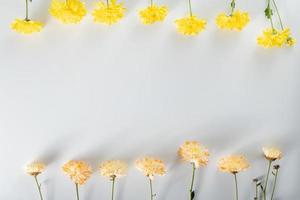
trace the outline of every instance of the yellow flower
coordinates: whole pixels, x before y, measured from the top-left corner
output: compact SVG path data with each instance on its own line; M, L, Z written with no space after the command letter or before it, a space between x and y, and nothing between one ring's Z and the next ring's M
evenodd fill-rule
M264 155L266 158L267 159L273 161L274 161L281 158L282 157L282 153L279 149L272 147L271 148L263 147L263 151Z
M36 176L42 173L45 169L45 164L40 162L33 162L26 166L26 171L29 175L34 176Z
M74 183L81 185L83 185L91 175L92 174L92 170L90 166L86 163L83 161L78 161L72 160L70 161L69 161L63 165L62 169L71 179Z
M80 22L87 12L85 6L85 4L79 0L65 0L67 1L52 0L51 5L49 11L51 15L63 23L68 24L74 24Z
M281 47L285 45L292 46L295 44L295 40L293 38L292 40L290 29L277 30L275 29L269 28L263 31L263 35L259 36L257 39L258 44L266 48L277 47Z
M118 21L124 17L125 11L126 10L122 3L116 3L116 0L111 0L109 4L109 5L101 1L96 4L96 8L93 12L92 14L94 18L94 22L102 23L110 25L113 24L117 23Z
M238 172L246 170L248 167L249 169L249 164L245 157L240 155L231 155L220 159L219 164L218 162L218 167L220 171L225 172L234 173L238 173Z
M99 167L99 168L100 175L107 177L111 179L118 178L126 175L127 171L127 166L125 162L118 160L110 160L108 161L102 162Z
M26 34L30 34L36 32L40 32L43 26L43 23L36 21L17 19L11 24L11 29L19 33Z
M207 149L198 142L196 141L187 141L182 145L181 145L178 151L178 155L185 161L191 162L191 163L195 164L195 167L198 168L198 167L207 165L208 161L209 154L208 149Z
M246 12L242 12L239 10L238 10L234 12L233 13L232 15L228 15L224 13L220 13L217 17L216 20L216 24L217 24L219 28L223 29L236 30L240 31L249 23L250 19L249 14Z
M154 178L154 175L159 175L161 176L165 174L166 172L165 165L162 160L150 157L146 157L136 160L135 164L137 169L144 173L144 175L152 179Z
M177 27L178 32L184 35L196 35L205 29L206 23L206 21L202 19L198 19L195 15L187 17L179 19L178 18L175 22Z
M146 25L155 23L156 22L161 22L164 20L168 13L168 8L165 6L159 6L154 4L144 9L139 11L140 18L143 24L147 24Z

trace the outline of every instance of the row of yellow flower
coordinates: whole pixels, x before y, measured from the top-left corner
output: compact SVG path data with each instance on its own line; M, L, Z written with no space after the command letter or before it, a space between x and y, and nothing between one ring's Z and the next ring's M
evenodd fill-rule
M181 145L178 151L179 157L184 161L191 163L193 172L192 181L190 189L190 199L192 199L195 194L193 187L195 174L195 170L200 167L207 165L209 156L210 155L208 149L196 141L187 141ZM69 176L71 180L75 183L76 188L77 200L79 197L78 186L84 184L90 177L92 173L92 169L86 162L82 161L71 160L62 166L64 173ZM155 176L159 175L161 176L166 173L166 167L163 161L157 158L151 157L143 157L135 161L135 167L139 170L149 179L151 195L151 200L154 196L152 189L152 182ZM116 179L125 176L127 172L127 165L125 162L118 160L103 161L99 166L99 174L112 180L112 200L114 193L114 188ZM239 172L246 170L250 165L246 158L242 155L229 155L231 156L224 157L219 160L218 167L220 171L225 172L232 173L237 181L236 176ZM29 164L26 169L27 173L35 178L41 199L43 199L41 189L41 185L38 183L37 176L43 172L45 168L45 164L41 162L34 162ZM280 159L282 154L280 150L273 148L263 148L264 157L270 162L269 169L272 162L278 159ZM235 199L239 199L237 195ZM237 193L237 187L236 189L236 195Z

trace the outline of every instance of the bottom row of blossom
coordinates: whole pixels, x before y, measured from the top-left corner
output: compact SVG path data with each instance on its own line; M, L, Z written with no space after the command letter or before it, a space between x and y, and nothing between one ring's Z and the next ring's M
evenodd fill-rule
M189 199L193 200L195 196L194 186L195 174L196 169L202 166L206 166L208 162L209 153L208 149L196 141L185 141L180 147L178 151L179 157L184 161L189 162L192 166L192 178L189 193ZM90 177L92 173L92 168L86 162L82 161L70 160L61 167L65 174L69 176L71 180L75 183L76 193L77 200L79 200L79 186L84 184ZM142 172L149 180L150 192L150 199L153 200L154 196L153 191L152 182L155 176L158 175L163 176L166 172L166 168L164 163L162 160L152 157L143 157L135 161L136 168ZM230 155L220 159L218 165L218 169L223 172L227 172L234 175L235 185L235 199L238 200L238 193L237 174L242 171L246 170L250 165L246 158L242 155ZM127 172L127 164L120 160L111 160L102 162L99 166L99 174L108 178L112 183L112 194L111 199L114 200L114 192L116 179L125 176ZM259 178L254 179L256 190L254 199L257 200L259 195L257 190L261 188L263 200L267 200L267 184L269 180L270 170L273 162L280 159L282 155L281 151L275 148L268 148L264 147L263 150L264 156L268 161L268 170L265 179ZM29 175L33 176L35 180L41 200L43 200L41 185L37 178L45 169L45 164L41 162L34 162L26 166L26 171ZM273 199L275 188L279 167L279 165L273 165L274 170L272 173L275 178L275 185L274 183L270 200Z

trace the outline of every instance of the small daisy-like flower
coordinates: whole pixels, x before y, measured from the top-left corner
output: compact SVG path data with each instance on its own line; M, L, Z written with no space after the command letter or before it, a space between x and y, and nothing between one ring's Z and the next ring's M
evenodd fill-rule
M94 10L92 14L94 18L94 22L107 24L109 25L117 23L117 22L123 18L126 10L122 3L117 3L116 0L111 0L109 4L105 3L101 1L96 4L96 8Z
M108 161L102 162L99 167L99 168L100 175L110 178L110 179L122 177L126 175L127 171L127 166L125 162L118 160L110 160Z
M86 15L87 11L85 7L85 4L79 0L65 0L67 1L52 0L51 5L49 11L51 15L60 21L65 24L75 24L80 22L83 18Z
M144 175L150 178L151 179L153 179L155 175L159 175L161 176L165 174L166 172L165 165L163 161L162 160L151 157L146 157L136 160L135 164L137 169L144 173Z
M139 15L142 22L142 23L146 25L153 24L156 22L163 22L166 17L168 13L168 8L165 6L159 6L155 4L154 4L152 5L151 5L146 8L139 11Z
M181 145L178 151L178 154L181 158L183 160L194 164L196 168L207 165L208 161L209 153L208 149L207 149L198 142L196 141L187 141L182 145Z
M271 148L263 147L263 151L264 155L267 160L274 161L280 159L282 157L282 153L279 149L272 147Z
M62 170L70 177L73 182L77 184L82 185L86 182L91 175L92 174L92 170L90 166L86 163L83 161L78 161L73 160L69 161L63 165Z
M249 23L250 19L249 15L247 12L243 12L239 10L236 10L238 11L234 11L231 15L224 14L226 13L221 13L217 16L216 20L216 24L217 24L219 28L224 29L232 30L236 30L240 31Z
M219 170L223 172L234 173L234 174L239 172L242 171L246 170L250 166L248 162L244 156L238 155L232 155L220 159L218 166Z
M43 23L36 21L29 20L23 19L25 20L20 19L16 19L11 25L11 29L19 33L26 34L31 34L36 32L40 32L41 31L43 27Z
M277 30L275 29L269 28L265 30L264 30L262 35L257 38L257 40L258 44L266 48L279 47L283 47L285 44L289 46L293 46L295 44L295 40L291 37L291 34L290 29Z
M197 18L197 17L193 15L188 17L187 17L179 19L178 18L175 22L177 27L178 32L184 35L189 35L191 36L199 34L200 32L204 30L206 25L206 21L202 19Z
M36 176L40 174L44 171L46 166L45 165L44 163L40 162L33 162L26 166L26 170L27 174L31 175L32 176Z

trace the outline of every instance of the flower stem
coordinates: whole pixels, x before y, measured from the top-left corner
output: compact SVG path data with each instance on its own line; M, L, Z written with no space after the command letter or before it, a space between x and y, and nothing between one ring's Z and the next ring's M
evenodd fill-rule
M236 174L238 173L233 173L235 182L235 200L238 200L238 188L237 179L237 175Z
M153 0L150 0L150 4L152 8L153 5Z
M152 182L151 178L149 178L150 192L150 196L151 194L150 199L153 200L154 194L153 196L153 191Z
M274 177L275 175L275 179L274 182L271 196L271 200L273 200L273 198L274 194L277 181L278 173L278 169L276 169L275 173Z
M112 180L112 187L111 196L111 200L115 199L114 198L114 194L115 184L115 177L113 177Z
M276 11L276 13L278 17L282 31L284 29L280 14L277 6L275 0L272 0L274 7Z
M194 192L193 188L195 175L195 163L192 163L192 176L190 188L189 193L190 191L190 200L193 200L194 196Z
M268 168L266 177L265 184L263 190L263 199L266 200L266 193L268 182L270 171L271 166L272 162L272 160L269 160Z
M230 5L231 7L231 12L230 16L232 16L235 8L235 0L232 0Z
M79 192L78 183L75 183L76 190L76 194L77 200L79 200Z
M26 12L25 19L27 21L29 21L29 15L28 12L29 14L29 10L28 6L29 8L28 1L29 0L25 0L26 4L26 10L25 8Z
M191 0L188 0L189 8L189 14L191 18L193 16L192 11L192 9Z
M109 6L109 0L106 0L107 9Z
M41 186L38 181L37 176L36 174L34 177L38 190L40 197L41 200L43 200L43 198L41 190Z
M273 14L269 13L271 15L269 17L271 25L273 32L275 30L273 22L272 15ZM270 5L270 0L267 0L267 9L270 10L271 10Z
M258 200L258 184L256 182L255 195L254 200Z

